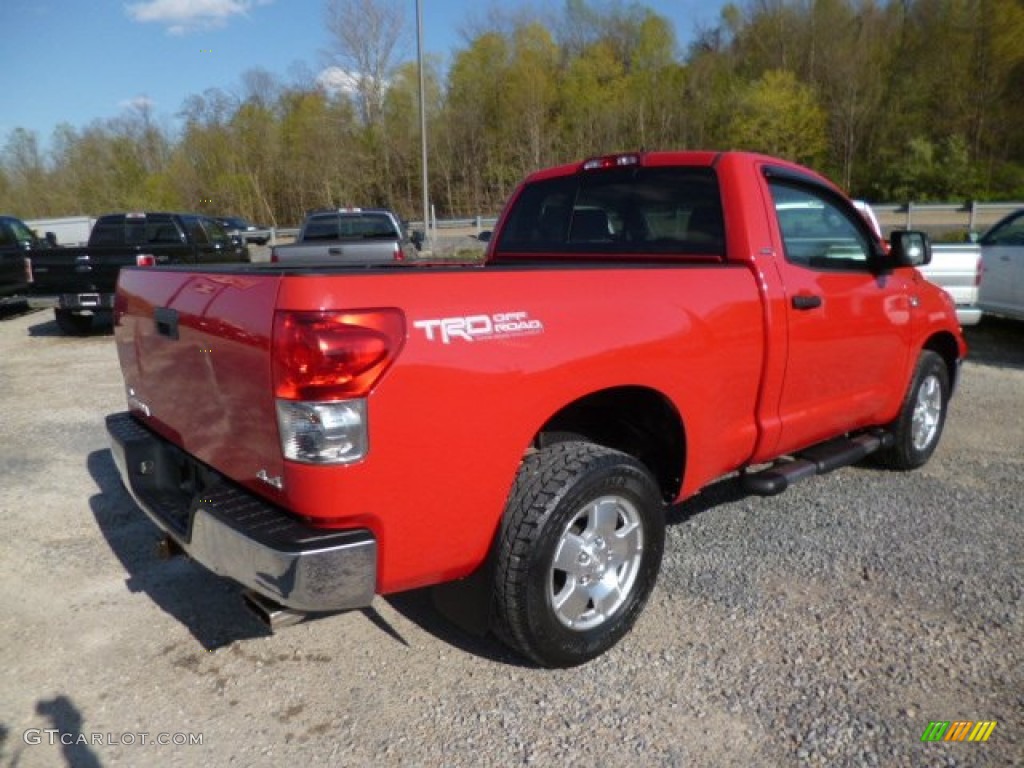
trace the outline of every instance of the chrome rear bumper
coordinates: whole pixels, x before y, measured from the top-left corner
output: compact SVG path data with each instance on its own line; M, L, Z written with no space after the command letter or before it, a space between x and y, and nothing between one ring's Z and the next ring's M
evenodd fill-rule
M106 421L113 457L126 487L141 509L191 557L215 573L231 579L280 604L296 610L311 612L345 610L367 606L376 592L377 542L368 529L328 530L311 527L228 480L141 424L128 412L108 415ZM182 490L182 477L192 478L188 490Z

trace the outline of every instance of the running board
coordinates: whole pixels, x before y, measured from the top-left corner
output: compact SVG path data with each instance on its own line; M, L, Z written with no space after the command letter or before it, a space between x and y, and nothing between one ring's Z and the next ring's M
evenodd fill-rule
M798 453L793 459L778 462L763 470L743 475L741 482L745 491L758 495L769 496L781 493L794 483L809 477L830 472L836 469L856 463L877 450L891 446L894 441L892 434L883 430L878 430L853 437L839 438L813 446Z

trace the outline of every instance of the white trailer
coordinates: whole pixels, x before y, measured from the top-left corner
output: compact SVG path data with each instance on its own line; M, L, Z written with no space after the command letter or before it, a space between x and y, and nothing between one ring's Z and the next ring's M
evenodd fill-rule
M53 232L59 244L71 246L87 244L92 227L97 219L87 216L73 216L68 217L26 220L27 226L35 231L40 238L45 237L47 232Z

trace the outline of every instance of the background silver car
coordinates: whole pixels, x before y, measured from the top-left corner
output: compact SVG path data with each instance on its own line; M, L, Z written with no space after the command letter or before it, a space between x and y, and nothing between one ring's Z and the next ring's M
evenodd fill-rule
M982 248L983 272L978 295L978 303L983 312L1006 316L1024 321L1024 208L1001 219L978 240Z

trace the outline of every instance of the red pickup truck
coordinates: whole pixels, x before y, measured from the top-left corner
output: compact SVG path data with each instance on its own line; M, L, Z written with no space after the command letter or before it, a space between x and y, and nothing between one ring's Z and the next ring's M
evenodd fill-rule
M115 462L136 501L179 547L208 568L247 587L250 599L267 611L322 612L366 606L374 596L448 582L464 585L497 636L541 665L568 666L594 658L628 633L655 583L664 545L664 506L694 494L716 478L738 471L751 494L778 494L792 482L876 455L892 468L909 469L927 462L939 439L965 347L951 300L913 267L929 260L929 242L921 232L894 232L887 250L840 190L810 170L769 157L733 152L654 152L603 157L534 173L518 187L500 218L483 266L297 267L280 264L122 269L115 304L115 334L130 410L107 417Z

